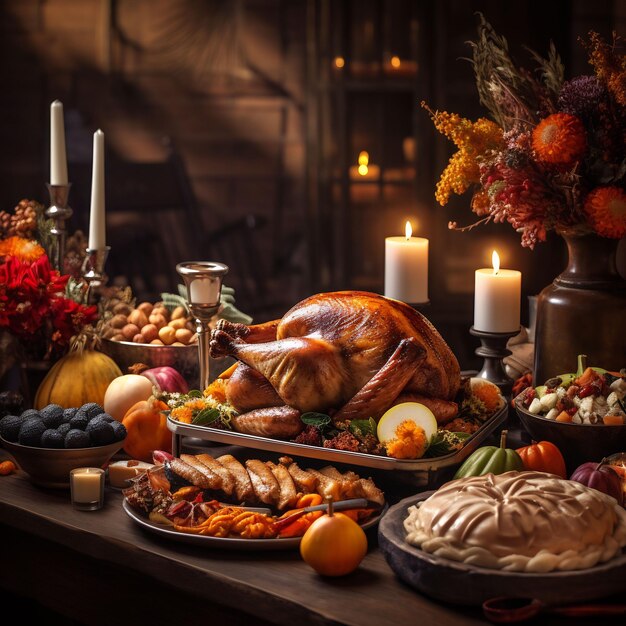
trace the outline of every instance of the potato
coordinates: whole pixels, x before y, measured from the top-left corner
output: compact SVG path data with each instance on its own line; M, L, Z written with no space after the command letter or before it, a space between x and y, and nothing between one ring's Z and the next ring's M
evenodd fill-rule
M159 330L167 324L167 320L165 319L163 315L156 313L152 313L149 318L149 323L155 325Z
M168 322L168 326L169 326L177 330L179 329L183 329L185 326L186 322L185 318L175 318L177 319L173 319Z
M165 318L166 322L170 320L170 313L168 309L166 307L162 306L155 306L152 311L152 315L158 314L162 315Z
M156 325L149 323L141 329L141 333L144 337L145 343L150 343L154 339L158 338L158 332L159 330Z
M133 339L139 332L139 327L135 324L129 323L122 328L122 334L125 339L129 341L133 340Z
M145 343L143 335L140 333L139 333L135 335L132 340L135 343Z
M112 328L116 329L120 329L124 327L128 322L127 316L122 314L118 314L110 319L109 324Z
M121 314L127 316L133 311L132 307L128 304L124 302L120 302L114 306L112 310L115 315Z
M128 316L128 322L134 324L139 328L143 328L148 322L148 318L144 312L138 309L134 309Z
M141 302L136 308L141 311L147 316L148 316L152 313L153 309L153 304L149 302Z
M171 345L176 339L175 335L176 331L169 326L163 326L159 331L159 339L166 345Z
M118 334L118 330L114 328L109 325L105 325L103 328L102 333L102 337L105 339L111 339L114 335Z
M178 306L172 311L171 318L173 320L181 318L186 318L187 314L186 308L182 306Z
M162 341L158 338L151 341L150 344L155 345L164 345Z
M111 337L112 342L113 341L124 341L125 339L124 335L120 332Z
M181 328L176 330L175 335L176 340L181 343L185 345L189 344L194 334L193 332L185 328Z

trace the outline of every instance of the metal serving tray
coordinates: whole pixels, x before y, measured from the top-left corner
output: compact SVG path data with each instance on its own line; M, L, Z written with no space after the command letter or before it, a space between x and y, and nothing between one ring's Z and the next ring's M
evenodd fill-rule
M407 472L417 472L424 475L423 485L431 481L428 479L442 469L453 467L465 460L490 434L504 423L508 415L508 405L506 402L481 428L468 439L462 449L444 456L411 460L406 460L369 454L338 450L274 439L179 422L168 416L167 424L173 435L173 455L178 456L181 450L181 440L183 436L193 437L208 441L240 446L292 456L311 458L326 462L359 466L382 470L399 470Z

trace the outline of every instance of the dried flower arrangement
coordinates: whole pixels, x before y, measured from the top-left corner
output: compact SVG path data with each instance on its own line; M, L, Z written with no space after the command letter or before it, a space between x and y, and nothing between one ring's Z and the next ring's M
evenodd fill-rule
M474 122L453 113L433 111L424 103L437 129L456 144L458 151L452 156L437 185L435 197L442 206L447 204L451 195L473 190L472 211L481 219L463 228L451 221L449 228L463 231L488 222L508 222L520 233L522 246L533 248L537 242L545 241L547 231L591 233L617 239L626 235L626 58L623 40L614 33L612 44L605 42L598 33L590 32L587 41L581 41L587 50L594 73L565 80L563 65L553 44L546 59L530 51L538 67L534 73L515 65L509 53L506 39L498 35L483 16L479 15L478 40L472 43L472 63L481 104L485 106L491 119L481 118Z

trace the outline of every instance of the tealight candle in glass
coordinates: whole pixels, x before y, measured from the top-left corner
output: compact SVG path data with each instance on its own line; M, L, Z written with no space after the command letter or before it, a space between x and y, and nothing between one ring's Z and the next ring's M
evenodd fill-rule
M104 503L104 494L105 472L100 468L84 467L71 470L70 475L70 485L72 506L79 510L88 511L101 509Z

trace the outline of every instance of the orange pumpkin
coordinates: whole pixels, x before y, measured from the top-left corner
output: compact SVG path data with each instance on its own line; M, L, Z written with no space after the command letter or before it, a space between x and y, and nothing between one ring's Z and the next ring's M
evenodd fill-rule
M537 443L533 441L531 445L520 448L516 450L522 460L525 469L545 472L557 475L563 478L567 478L566 466L563 456L558 447L548 441L541 441Z
M127 436L124 446L126 453L134 459L151 462L153 450L164 450L171 453L172 447L172 435L167 426L167 419L163 411L168 411L170 407L162 401L152 396L147 400L142 400L133 405L125 414L122 421L127 431Z

